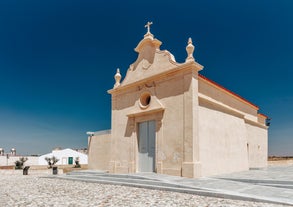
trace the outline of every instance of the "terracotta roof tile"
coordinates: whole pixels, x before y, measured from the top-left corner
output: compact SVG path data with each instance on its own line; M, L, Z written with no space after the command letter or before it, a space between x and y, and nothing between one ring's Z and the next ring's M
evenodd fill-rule
M205 80L211 84L225 91L231 95L239 99L243 102L244 102L249 105L253 107L257 110L259 109L259 107L251 102L247 100L239 95L226 88L219 84L209 79L201 74L198 74L200 78L204 79Z

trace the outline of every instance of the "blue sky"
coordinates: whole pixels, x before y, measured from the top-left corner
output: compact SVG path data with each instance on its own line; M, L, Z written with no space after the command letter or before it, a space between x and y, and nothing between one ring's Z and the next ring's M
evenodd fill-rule
M293 50L293 2L289 0L275 1L276 0L214 1L205 0L199 1L155 1L71 0L58 1L54 0L30 0L26 1L14 0L0 0L0 146L7 152L13 147L21 154L41 154L46 153L56 146L75 148L87 147L86 131L102 130L111 128L111 100L106 91L113 87L116 68L120 68L123 78L130 64L135 61L137 55L133 50L146 32L144 26L147 21L154 21L151 30L155 37L163 42L161 49L167 49L173 54L178 62L184 62L186 55L185 47L188 37L192 37L195 47L195 59L204 66L202 74L254 103L260 107L260 112L272 118L269 134L269 155L293 155L293 72L292 68Z

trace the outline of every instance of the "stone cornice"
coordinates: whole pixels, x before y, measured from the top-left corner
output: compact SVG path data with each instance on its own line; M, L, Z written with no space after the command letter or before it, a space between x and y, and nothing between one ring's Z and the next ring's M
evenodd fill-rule
M190 62L184 63L179 66L164 72L145 78L145 79L130 83L126 85L120 85L119 87L106 91L110 94L114 94L114 93L123 91L128 89L134 87L138 86L146 82L159 80L164 77L169 76L171 76L179 73L183 73L190 70L191 71L193 70L197 72L203 69L203 66L198 63L194 61L192 61Z
M248 119L244 119L245 123L258 127L265 129L268 129L268 126L266 126L260 123L249 120Z
M257 120L257 116L256 118L255 116L256 120L253 120L251 119L255 117L253 116L249 116L245 113L239 110L233 108L227 105L213 99L203 94L199 93L199 98L201 98L208 101L213 103L214 104L222 107L226 109L234 112L237 117L242 118L245 122L246 123L259 127L266 129L268 129L268 127L261 123L260 124Z
M134 117L141 116L149 114L151 114L163 111L166 109L163 108L155 108L150 110L144 111L140 111L127 114L128 117Z
M211 85L217 88L231 96L237 99L238 100L239 100L247 105L248 105L256 110L259 110L259 107L247 100L235 93L229 90L217 83L211 80L200 74L199 75L199 79L203 80L204 81L210 85Z

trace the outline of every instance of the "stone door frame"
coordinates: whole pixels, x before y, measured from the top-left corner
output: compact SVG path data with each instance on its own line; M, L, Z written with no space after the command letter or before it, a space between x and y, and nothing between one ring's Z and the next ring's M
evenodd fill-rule
M141 172L155 172L156 170L156 121L154 120L149 120L149 121L137 123L138 128L137 132L138 148L139 150L143 146L147 148L146 154L143 153L138 150L138 160L137 165L140 173ZM154 148L154 150L152 150L152 145ZM152 154L151 158L148 156ZM152 164L152 166L150 166L150 161ZM139 131L142 130L143 132Z
M154 172L157 173L161 173L162 171L162 161L160 158L159 153L162 147L163 133L163 124L162 126L163 112L165 110L161 110L152 113L140 114L136 116L129 117L130 120L133 124L134 132L132 137L133 143L133 148L132 146L133 152L133 161L134 159L133 168L132 172L139 172L139 156L138 141L139 137L138 131L139 123L149 121L155 121L156 125L155 130L155 167Z

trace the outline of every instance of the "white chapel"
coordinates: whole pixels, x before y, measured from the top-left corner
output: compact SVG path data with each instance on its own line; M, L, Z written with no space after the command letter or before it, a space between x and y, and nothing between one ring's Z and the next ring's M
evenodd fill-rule
M251 168L262 168L267 166L268 140L268 127L266 123L267 116L259 113L259 107L199 73L204 67L198 63L193 56L194 48L191 37L188 41L186 48L187 55L185 62L181 63L176 62L174 57L169 51L160 49L162 42L154 37L150 30L151 23L148 23L146 33L135 49L138 54L137 58L129 67L126 75L123 79L118 69L115 78L115 84L108 92L111 96L112 111L111 130L91 133L88 138L88 164L90 169L106 170L112 173L124 173L151 172L193 178L247 170Z

